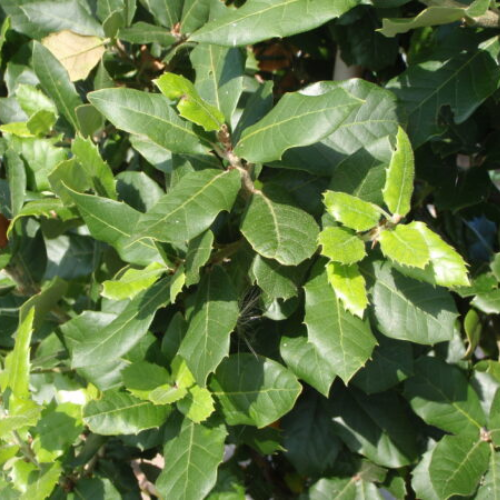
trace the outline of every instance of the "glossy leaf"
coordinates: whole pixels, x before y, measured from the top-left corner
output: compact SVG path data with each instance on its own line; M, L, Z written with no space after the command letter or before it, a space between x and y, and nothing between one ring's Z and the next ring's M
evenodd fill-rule
M387 263L381 264L380 262L374 264L371 273L375 282L371 291L372 302L379 329L385 335L392 338L415 342L421 344L433 344L453 338L454 324L457 314L456 307L449 293L442 289L405 277L395 270Z
M304 146L315 143L335 131L352 112L360 107L363 102L340 88L336 88L322 95L315 96L300 92L286 94L278 103L265 117L255 124L244 130L234 152L250 162L267 162L280 159L285 151L293 147Z
M218 368L210 384L210 388L220 404L227 423L231 425L243 424L248 425L254 425L261 428L272 423L291 410L302 388L295 376L283 366L268 358L245 353L230 355Z
M202 171L189 173L149 211L141 217L137 226L138 238L150 238L161 241L172 242L186 242L196 237L209 228L218 214L222 211L230 211L240 188L240 175L237 170L223 171L212 169L207 169Z
M229 46L240 46L254 43L274 37L283 37L306 31L319 26L330 20L340 16L357 5L356 0L343 0L334 4L330 2L323 0L312 7L311 0L261 0L243 6L208 24L193 34L191 38L196 41L205 42ZM286 19L286 24L282 21Z
M413 151L408 136L400 126L396 138L396 147L391 159L386 176L386 182L383 192L384 200L391 213L397 216L402 217L406 216L410 210L410 204L413 191L413 185L415 173Z
M211 272L203 277L195 301L194 310L191 316L187 332L181 343L179 350L180 355L185 359L188 366L195 377L198 384L204 387L209 374L213 372L221 362L229 353L230 334L235 327L239 314L237 296L230 279L226 272L220 267L215 267Z
M173 73L164 73L159 79L155 80L155 84L164 95L170 100L177 100L177 106L180 116L202 127L207 131L212 131L219 130L224 122L224 116L219 109L204 101L198 93L193 83L181 76Z
M363 231L371 229L377 225L381 215L379 209L374 205L357 198L346 193L330 191L326 191L324 195L324 202L327 212L347 227L359 231Z
M204 424L197 424L186 418L181 419L176 413L169 420L166 427L164 456L171 456L177 459L164 462L165 466L156 481L156 487L164 498L175 498L181 500L196 500L208 494L216 482L218 465L222 462L224 450L224 443L227 433L223 425L215 426L208 426Z
M156 406L147 401L142 401L124 392L113 390L104 393L101 399L90 401L83 409L83 419L92 431L103 435L126 434L135 434L142 430L158 427L163 424L171 409L166 406Z
M423 269L430 260L430 253L426 241L422 235L417 229L407 225L399 224L394 229L382 230L377 238L380 243L381 249L385 256L397 263L404 266L415 267Z
M326 270L317 266L305 287L306 314L304 321L307 327L309 340L331 366L332 372L333 370L346 384L353 376L369 359L376 344L368 322L362 320L347 312L329 283Z
M333 261L348 265L362 260L366 255L365 243L355 234L343 227L326 227L320 234L318 238L318 242L322 247L321 254Z
M485 416L481 408L477 394L469 384L464 374L456 366L451 366L436 358L423 357L414 364L414 376L405 382L405 396L409 401L414 411L426 422L449 432L458 433L470 431L479 433L480 428L485 424Z
M275 260L284 265L297 265L312 255L316 249L318 232L318 227L312 216L288 203L288 199L280 192L257 192L252 195L241 225L241 231L250 244L261 256Z
M176 111L172 108L168 99L162 95L143 92L130 89L104 89L90 93L88 97L91 103L112 123L117 127L130 133L146 137L157 145L174 153L203 153L207 150L200 142L190 123L178 117Z

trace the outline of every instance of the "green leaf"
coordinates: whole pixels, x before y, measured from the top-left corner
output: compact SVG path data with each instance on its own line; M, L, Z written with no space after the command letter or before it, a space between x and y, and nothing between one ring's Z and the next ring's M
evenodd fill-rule
M482 325L481 321L479 316L475 310L471 308L467 313L464 319L464 328L467 338L468 342L467 351L465 355L465 359L470 359L474 353L479 343L481 337Z
M371 229L377 225L380 218L380 209L375 205L350 195L346 193L330 191L326 191L324 195L324 202L327 212L340 222L349 228L359 231L363 231Z
M458 434L464 432L478 432L487 421L480 404L478 396L461 371L455 366L449 365L438 358L422 357L414 365L414 376L405 382L405 395L415 413L428 423L449 432Z
M413 356L412 347L410 343L387 338L383 335L377 335L377 340L379 344L373 352L372 359L367 362L366 366L357 373L352 380L353 384L367 394L372 394L385 391L395 386L413 374Z
M90 139L84 139L78 135L73 141L71 148L73 154L85 171L87 176L91 179L94 189L98 195L113 199L117 199L116 186L116 181L114 180L113 173L109 166L101 157L97 148Z
M195 423L199 423L206 420L215 410L214 402L210 392L206 389L195 385L189 389L187 395L177 403L177 407L184 415Z
M182 76L167 72L154 82L161 92L171 101L177 100L177 106L180 116L202 127L207 131L215 131L220 129L225 120L224 116L219 109L205 102L200 96L193 83Z
M417 456L417 448L415 430L413 425L408 418L408 415L395 392L388 391L384 393L368 396L355 389L347 389L335 386L335 396L332 400L332 414L337 435L341 438L352 452L363 455L377 464L384 467L396 468L412 463Z
M163 498L174 498L178 500L198 500L205 497L216 483L218 465L222 462L224 451L224 444L227 433L223 425L211 426L195 423L186 418L181 419L180 415L174 414L169 420L166 427L165 437L164 456L176 458L167 461L156 482L156 486Z
M285 455L301 475L317 477L321 475L332 467L338 455L341 445L331 421L326 401L316 393L310 392L301 397L291 412L283 418L282 423L284 438L284 446L287 451Z
M432 483L431 483L429 471L430 464L435 447L422 455L421 459L412 472L412 478L411 485L418 497L424 500L440 500Z
M46 34L67 29L83 35L93 35L102 36L103 32L100 25L77 0L65 0L51 1L44 0L36 2L30 2L20 7L28 17L31 24L43 30Z
M484 0L477 0L469 6L458 4L452 5L432 5L413 18L391 19L383 19L383 26L379 31L387 37L392 37L398 34L407 32L414 29L451 23L458 21L464 18L469 18L483 15L488 9L489 2Z
M166 47L172 45L176 40L175 36L172 35L170 31L155 25L140 21L127 28L123 28L119 30L118 39L137 44L152 43L157 43Z
M40 417L41 407L33 401L24 399L18 400L13 396L11 396L9 402L9 413L6 417L5 414L0 421L0 436L4 437L5 436L12 431L24 429L35 426ZM15 405L13 402L14 399Z
M45 110L40 110L33 114L26 123L28 130L35 136L41 137L47 135L50 131L54 125L56 121L56 116L53 112Z
M475 497L475 500L486 500L500 497L500 452L496 451L492 451L490 457L488 470L480 484L479 488Z
M359 3L355 0L341 0L333 3L326 0L321 0L314 2L314 7L311 0L264 0L246 4L242 7L206 24L189 38L195 41L212 43L228 46L243 46L276 37L281 38L313 29L343 14L353 8ZM282 21L286 19L286 24Z
M140 292L153 285L166 270L166 268L157 262L153 262L144 269L128 269L119 279L113 280L107 280L102 283L103 287L101 294L104 297L114 300L119 300L130 299L134 297Z
M212 106L221 111L225 118L226 123L230 123L243 90L244 59L240 50L236 48L227 48L216 45L206 44L198 44L190 53L190 59L196 72L195 86L201 97Z
M362 260L366 255L365 243L355 234L351 231L342 227L326 227L319 235L318 242L322 247L321 254L333 261L348 265Z
M384 255L400 265L424 269L427 264L430 260L430 253L426 241L420 231L409 225L398 224L394 229L387 229L383 230L379 233L378 240L380 243L381 249Z
M98 37L81 35L69 30L63 30L51 34L42 40L42 44L47 48L62 65L68 73L69 78L72 82L86 79L91 71L99 62L105 53L104 40Z
M72 367L76 368L108 363L113 360L117 359L132 349L147 332L157 310L168 303L169 297L170 280L166 279L159 282L152 287L140 293L130 301L120 314L106 327L96 335L95 331L81 330L78 325L78 321L73 320L65 325L65 335L71 338L74 344L72 350Z
M273 298L289 299L297 295L297 286L304 273L303 267L284 266L273 260L269 260L257 255L252 264L251 273L257 284L266 294Z
M230 334L236 326L239 314L237 295L227 274L222 267L217 266L202 278L194 303L194 310L190 318L188 331L182 341L179 350L180 355L185 359L187 364L200 386L204 387L209 374L215 370L222 360L229 352Z
M176 112L171 106L169 100L162 95L143 92L131 89L105 89L92 92L88 94L88 99L106 118L118 128L132 134L146 137L157 145L174 153L205 153L207 148L202 144L193 129L193 125L179 118Z
M183 5L180 23L180 28L182 33L191 33L207 22L213 6L218 4L211 3L209 0L184 0Z
M140 265L147 265L152 261L160 261L161 259L157 249L151 240L146 239L130 242L133 232L141 217L140 213L124 203L104 198L82 194L68 189L68 194L76 205L88 227L91 234L97 240L106 242L115 247L123 260Z
M373 263L373 268L369 271L375 282L371 290L372 303L379 329L385 335L392 338L404 340L422 344L433 344L453 339L454 325L457 315L456 306L450 294L441 288L436 288L428 284L416 281L400 274L388 263Z
M60 476L63 470L60 462L55 462L51 465L43 464L40 470L37 470L29 476L30 483L28 487L19 498L21 500L43 500L49 496L58 482Z
M10 187L10 197L12 217L15 218L21 210L25 200L26 192L26 186L27 178L24 164L20 156L14 151L14 150L8 149L5 155L5 158L7 162L9 187ZM15 222L11 222L12 226Z
M192 172L183 177L181 181L150 210L140 218L136 230L139 238L150 238L161 241L170 242L187 242L207 230L221 211L230 211L234 203L241 186L240 175L237 170L225 171L210 169Z
M283 359L291 371L300 379L306 382L326 397L328 397L331 385L336 376L335 368L327 357L323 356L321 351L313 344L308 342L306 335L299 335L292 337L286 336L282 336L280 340L280 353Z
M429 473L432 484L439 498L447 499L455 495L464 496L471 495L476 489L481 478L487 469L490 456L490 449L488 443L479 439L479 433L468 434L463 432L458 436L444 436L438 444L433 452L429 468Z
M53 114L57 114L57 109L53 102L42 92L32 85L28 84L19 84L16 89L16 98L24 112L29 116L33 116L36 112L44 110L52 112Z
M496 387L494 396L491 403L491 407L489 412L488 425L487 427L490 434L492 440L495 446L499 446L500 440L500 411L499 413L500 405L500 391L498 391L498 387ZM498 381L495 376L496 382Z
M157 406L147 401L143 401L123 392L112 390L103 393L101 399L91 401L84 406L83 411L83 420L93 432L103 435L130 434L135 434L145 429L156 428L162 425L170 412L170 407L164 406Z
M278 103L265 117L255 124L244 130L235 149L236 154L251 162L267 162L280 159L285 151L293 147L304 146L315 143L335 131L355 109L359 108L364 102L340 88L335 88L330 91L318 96L309 94L305 91L285 94Z
M487 314L496 314L500 313L500 289L496 289L490 291L478 293L473 299L471 304L483 312Z
M45 93L54 101L58 109L73 127L75 130L79 130L80 126L75 109L82 104L82 102L74 86L70 81L66 70L47 48L43 47L39 42L33 42L32 57L32 64L35 72Z
M383 194L384 200L391 213L398 217L403 217L407 215L411 207L411 198L413 191L413 186L415 173L414 160L411 144L407 135L403 129L399 126L396 138L396 148L392 156L387 172L385 186L383 190Z
M181 292L184 287L186 280L186 275L184 271L184 266L180 265L177 269L173 275L171 279L170 296L170 301L173 305L176 301L177 297Z
M227 424L236 425L240 424L253 425L262 428L274 422L291 410L302 388L295 376L280 364L270 359L247 353L242 353L229 356L218 368L209 386L219 402Z
M416 221L408 225L418 230L424 238L429 250L430 258L430 266L435 279L436 284L448 287L471 286L467 275L466 265L463 259L453 248L441 239L437 234L432 231L422 222Z
M200 270L206 263L210 257L214 241L214 235L212 231L208 230L191 240L190 240L186 254L185 266L186 278L186 286L188 287L199 282L200 277Z
M363 318L364 311L368 305L368 300L365 281L356 264L347 265L331 262L327 266L327 272L328 280L336 295L342 302L345 309L360 318Z
M454 114L454 119L457 124L463 123L497 88L500 71L496 61L500 48L497 38L493 37L472 50L455 52L455 56L451 58L437 54L425 62L411 66L404 72L388 83L387 88L395 93L400 101L408 119L407 131L415 149L428 139L439 134L443 130L436 121L442 107L449 105Z
M277 190L269 190L264 192L258 191L253 194L251 198L243 219L241 228L242 233L257 253L264 257L276 260L283 265L296 265L312 256L317 246L318 226L314 219L306 212L291 205L285 193Z
M179 22L182 10L183 0L140 0L142 4L146 7L160 24L169 28L173 28L176 23Z
M150 400L156 404L159 403L150 399L150 393L157 388L168 384L171 380L169 372L164 368L158 365L153 364L146 361L138 361L127 366L121 373L122 378L126 389L134 396L142 400Z
M1 380L2 392L9 388L12 390L12 394L18 398L24 399L28 399L30 395L29 388L30 354L30 343L33 330L33 325L35 314L35 309L33 306L22 320L16 335L14 349L6 356L4 369L1 375Z
M327 273L323 262L319 262L310 279L304 288L306 313L304 321L307 327L309 340L329 363L333 372L337 374L346 384L353 376L369 359L376 344L376 341L371 331L368 321L361 320L345 310L328 281Z

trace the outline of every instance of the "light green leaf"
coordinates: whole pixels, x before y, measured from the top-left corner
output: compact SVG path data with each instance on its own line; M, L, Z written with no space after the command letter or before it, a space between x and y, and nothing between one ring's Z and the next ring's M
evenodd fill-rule
M33 401L29 400L15 398L15 396L11 396L9 402L9 414L0 418L0 437L5 437L10 432L35 426L40 417L42 408Z
M436 284L448 287L471 286L467 274L466 264L463 259L454 249L440 238L437 234L432 231L422 222L416 221L408 225L418 230L424 238L429 250L430 258L430 264L435 280Z
M42 45L46 47L62 65L67 71L71 82L85 80L94 67L99 63L105 51L104 40L98 37L81 35L69 30L63 30L51 34L42 40Z
M238 103L239 98L243 91L244 58L240 49L234 48L227 48L216 45L206 44L198 44L190 53L190 58L196 73L195 86L201 97L211 105L221 111L225 118L226 123L231 123L231 119Z
M384 200L391 213L399 217L404 217L411 210L411 198L413 191L413 187L415 172L413 151L408 136L400 126L396 138L396 148L392 155L386 176L386 182L383 191Z
M283 265L296 265L312 256L317 246L318 226L313 217L304 211L289 204L288 196L277 190L269 190L264 192L258 191L253 194L251 198L242 222L241 229L242 233L257 253L264 257L276 260Z
M195 171L184 176L179 183L150 210L142 216L136 229L139 238L150 238L167 242L185 242L190 240L207 230L221 211L230 211L234 203L241 186L240 175L237 170L226 171L210 169Z
M376 341L371 331L368 321L361 320L345 310L335 292L329 284L324 262L318 264L304 288L306 305L305 323L307 327L309 341L330 364L332 369L346 384L354 375L369 359L376 344Z
M424 269L427 264L430 260L430 253L426 241L419 230L409 225L398 224L394 229L383 230L379 233L378 240L380 244L383 254L400 265Z
M365 244L358 236L348 229L341 227L326 227L319 235L318 242L322 247L321 254L333 261L345 264L352 264L361 260L366 256Z
M144 269L128 269L119 279L113 280L107 280L102 283L103 287L101 294L104 297L114 300L119 300L130 299L134 297L143 290L153 285L157 280L167 269L157 262L153 262Z
M387 37L392 37L398 34L407 32L414 29L451 23L458 21L464 18L469 18L483 15L488 10L489 0L477 0L469 6L458 3L451 5L432 5L421 12L413 18L405 18L383 19L383 26L379 31Z
M218 465L222 462L224 451L224 444L227 432L223 425L215 426L209 426L202 424L198 424L186 418L181 419L180 415L174 414L167 423L165 437L164 456L177 458L165 461L165 465L156 482L156 487L164 499L170 498L178 500L198 500L205 497L216 483Z
M479 432L471 434L463 432L459 435L455 436L448 435L443 437L434 450L432 456L429 467L429 475L433 486L440 499L447 499L455 495L464 496L471 495L476 489L481 478L486 471L490 456L490 449L488 443L479 439Z
M12 394L18 398L28 399L30 394L29 389L30 353L30 343L33 330L33 325L35 314L35 308L32 307L21 322L18 329L15 340L14 349L6 356L4 369L1 374L1 379L2 392L9 388L12 390Z
M208 260L211 253L214 240L214 236L212 231L208 230L191 240L190 240L186 254L185 266L186 280L186 286L188 287L198 282L200 278L200 269Z
M313 29L343 14L353 8L359 3L355 0L337 0L333 2L326 0L317 0L313 2L309 0L261 0L248 3L234 11L206 24L191 36L192 40L230 46L243 46L276 37L281 38Z
M380 218L380 209L375 205L350 195L346 193L330 191L326 191L324 195L324 203L329 214L346 226L357 231L363 231L371 229L377 225Z
M328 280L338 298L341 300L346 310L363 319L363 314L368 304L368 300L365 281L356 264L347 265L331 262L327 266L327 272Z
M179 295L184 287L186 280L186 275L184 271L184 266L180 265L173 275L171 279L170 296L170 303L174 304L178 295Z
M157 428L163 424L171 410L169 406L156 406L152 403L147 401L143 401L128 394L117 390L112 390L103 393L101 399L90 401L83 409L83 420L93 432L103 435L130 434L135 434L145 429Z
M155 25L140 21L127 28L120 29L117 37L122 40L132 43L140 44L149 43L158 43L166 47L172 45L177 39L168 30Z
M20 156L13 150L9 149L5 154L5 158L7 163L8 177L10 191L11 211L14 220L21 210L25 200L26 192L26 186L27 178L24 164ZM10 222L13 228L14 222Z
M467 338L468 342L467 351L464 357L466 359L470 359L474 353L479 343L481 337L482 325L480 318L476 311L472 307L465 316L464 321L464 328Z
M204 153L207 149L201 142L194 130L192 124L181 119L172 107L170 101L162 95L143 92L131 89L123 89L114 88L95 91L88 94L88 99L106 118L118 128L130 133L146 137L157 145L174 153Z
M431 344L452 340L455 320L458 315L455 304L450 294L443 289L405 277L392 268L389 263L376 262L368 272L374 281L371 296L378 327L383 334L389 337L424 344Z
M280 353L283 359L289 368L297 377L306 382L317 390L327 398L332 384L336 376L336 372L329 359L323 356L321 351L317 348L315 344L309 343L306 335L299 335L294 337L282 336L280 342Z
M458 367L450 365L438 358L422 357L414 364L414 375L405 382L405 395L415 413L421 417L427 423L452 433L459 434L463 432L478 432L486 422L486 418L480 404L478 396L468 381L465 375Z
M215 410L214 402L211 393L206 388L202 388L196 385L189 389L187 395L177 403L177 407L184 415L195 423L199 423L206 420Z
M421 459L412 472L412 478L411 485L418 497L424 500L440 500L430 480L429 469L430 464L435 447L434 447L422 455Z
M48 134L54 125L56 121L57 117L52 111L44 110L39 110L30 117L26 124L29 131L35 136L42 137Z
M28 487L19 498L21 500L43 500L49 496L58 482L60 476L63 471L61 463L57 461L50 465L45 464L38 470L34 474L30 474L30 483Z
M79 130L80 126L75 109L83 103L70 80L66 70L47 48L37 42L33 42L32 59L33 68L38 78L43 89L46 93L55 103L58 109L73 127L75 130Z
M232 355L219 366L210 384L210 388L219 401L227 424L232 425L244 424L256 426L262 428L274 422L291 410L302 389L300 384L294 375L280 364L270 359L246 353Z
M94 189L98 195L113 199L117 199L116 186L116 182L113 176L113 172L107 163L100 156L97 146L93 144L91 140L82 138L81 136L77 136L72 143L71 150L74 156L78 161L92 182Z
M28 128L27 122L12 122L4 125L0 125L0 131L4 134L13 135L22 138L29 138L34 137L34 133Z
M500 69L495 62L500 52L500 44L496 36L482 43L475 50L455 52L455 56L451 58L445 50L443 55L438 54L419 64L412 65L405 71L387 84L387 88L395 93L401 103L408 120L407 132L412 141L413 147L417 148L428 139L442 132L442 128L438 125L437 118L442 107L449 105L454 115L454 121L458 124L463 123L498 87Z
M472 301L472 305L473 305L478 309L487 314L496 314L500 313L500 289L495 289L490 291L481 292L476 295Z
M498 386L496 383L495 392L491 403L491 407L489 411L489 415L487 428L493 443L495 446L499 446L500 440L500 391L498 390ZM499 368L493 364L491 372L495 373L494 372L495 368ZM497 383L499 379L493 374L490 376L492 376Z
M153 241L146 239L130 242L135 228L141 217L140 213L124 203L104 198L79 193L68 189L68 194L76 205L88 227L91 234L97 240L106 242L115 247L123 260L140 265L147 265L153 261L162 261Z
M28 84L19 84L15 90L16 98L24 112L29 116L33 115L38 111L44 110L52 112L53 114L57 114L57 109L53 102L42 92L32 85Z
M157 310L169 302L170 279L166 279L157 283L152 287L140 293L130 301L120 314L107 326L98 333L86 329L82 331L73 320L65 324L65 335L73 340L72 355L72 367L76 368L108 363L119 358L133 348L147 332Z
M180 75L172 73L165 73L158 79L154 80L154 82L161 92L170 100L177 100L177 106L180 116L202 127L207 131L215 131L220 129L225 120L224 116L219 109L205 102L200 96L193 83Z
M353 96L340 88L335 88L321 95L309 95L303 92L288 93L283 96L278 103L265 117L255 124L244 130L235 149L236 154L252 162L268 162L280 159L285 151L293 147L304 146L315 143L334 132L344 122L351 112L360 107L364 101Z
M230 335L236 325L239 314L237 295L227 274L222 267L216 266L212 271L203 277L196 295L193 312L190 318L188 330L180 345L179 353L186 361L187 365L193 374L198 384L203 387L209 374L215 370L222 360L229 352Z
M157 388L165 385L171 381L170 373L164 368L158 365L153 364L146 361L138 361L126 367L121 373L125 387L133 396L143 400L150 400L149 396L152 391Z

